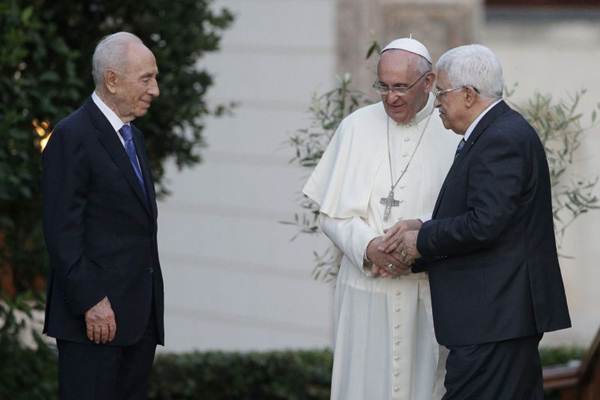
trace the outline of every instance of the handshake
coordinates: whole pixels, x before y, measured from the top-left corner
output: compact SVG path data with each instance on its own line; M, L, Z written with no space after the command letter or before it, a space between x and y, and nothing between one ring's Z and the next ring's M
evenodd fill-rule
M367 261L371 263L371 272L374 277L396 277L408 273L415 260L421 256L417 250L416 243L419 230L422 224L421 220L414 219L410 220L402 220L386 231L384 235L376 237L368 244L366 254Z

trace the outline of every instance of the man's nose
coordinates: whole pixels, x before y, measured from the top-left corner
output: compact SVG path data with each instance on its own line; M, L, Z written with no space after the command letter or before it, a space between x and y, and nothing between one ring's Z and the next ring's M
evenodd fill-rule
M154 78L153 82L148 91L148 93L154 97L158 97L160 95L160 91L157 80L155 79Z
M393 91L390 91L386 96L386 101L389 103L394 103L399 100L404 96L402 96Z

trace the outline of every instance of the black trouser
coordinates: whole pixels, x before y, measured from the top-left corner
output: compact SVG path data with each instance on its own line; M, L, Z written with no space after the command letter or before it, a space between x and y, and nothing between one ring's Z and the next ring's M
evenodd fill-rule
M450 351L446 365L446 375L445 384L447 392L442 400L543 400L543 380L538 348L542 335L537 335L497 342L465 346L447 346Z
M129 346L114 346L92 343L79 343L62 340L56 340L59 354L59 391L61 400L147 400L148 380L154 358L157 341L154 313L151 313L148 327L138 342Z

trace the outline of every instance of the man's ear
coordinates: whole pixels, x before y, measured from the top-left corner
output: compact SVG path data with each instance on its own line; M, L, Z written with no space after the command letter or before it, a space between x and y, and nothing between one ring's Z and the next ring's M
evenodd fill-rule
M436 74L432 71L426 75L424 79L425 81L425 86L426 92L430 92L432 90L436 80Z
M473 107L476 103L478 99L479 95L472 86L465 86L463 92L464 92L465 100L465 104L467 108L469 108Z
M117 88L119 78L118 74L114 71L110 69L107 69L104 74L104 84L106 88L107 91L112 94L116 94Z

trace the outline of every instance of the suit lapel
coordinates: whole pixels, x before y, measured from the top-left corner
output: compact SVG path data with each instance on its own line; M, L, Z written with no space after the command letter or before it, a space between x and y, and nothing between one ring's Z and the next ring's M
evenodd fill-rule
M114 162L124 175L128 183L143 207L151 217L151 211L148 204L149 202L145 198L127 154L122 144L119 140L115 131L106 118L95 104L91 98L83 105L91 117L92 123L96 129L98 136L100 142Z
M468 153L486 130L498 117L510 109L506 103L502 100L489 110L478 123L470 135L463 148L454 161L445 179L437 199L432 216L432 218L436 216L438 210L446 188L448 179L454 174L457 167L465 160Z
M446 187L446 182L448 178L448 175L447 175L441 188L436 201L432 215L432 219L434 219L436 217L439 207L441 200L443 197Z

